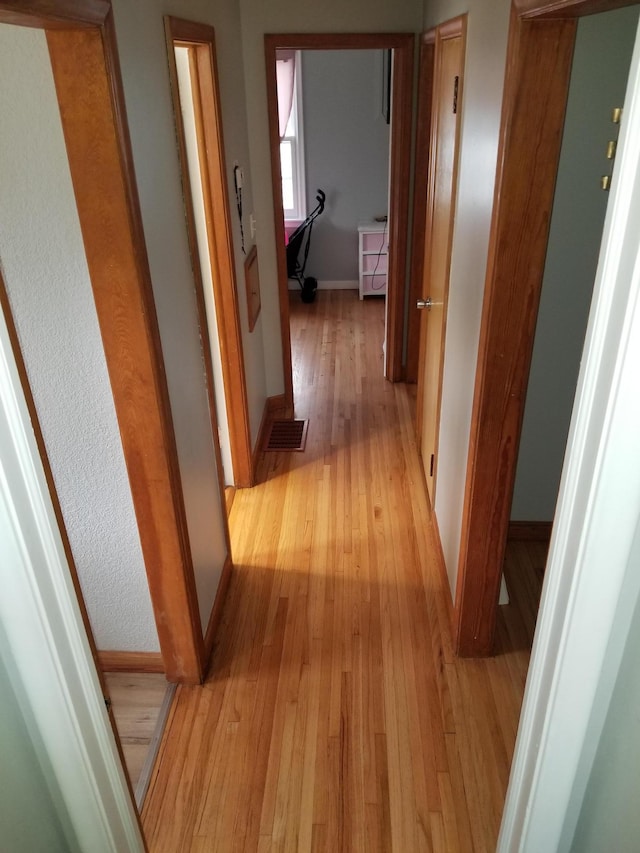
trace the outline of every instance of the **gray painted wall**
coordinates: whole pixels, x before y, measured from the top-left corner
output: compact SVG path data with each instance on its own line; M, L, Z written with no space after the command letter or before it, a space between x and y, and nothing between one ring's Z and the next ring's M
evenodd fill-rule
M358 221L388 213L389 129L381 112L382 90L382 51L353 50L348 51L304 51L302 57L303 103L307 196L308 212L314 208L317 188L323 189L327 195L325 212L314 224L307 273L321 280L336 281L358 281Z
M596 270L608 195L599 185L601 175L610 173L611 166L605 155L608 140L617 137L617 129L610 121L611 109L623 103L638 17L638 6L580 19L579 23L541 299L524 418L511 516L514 520L552 521L554 513Z

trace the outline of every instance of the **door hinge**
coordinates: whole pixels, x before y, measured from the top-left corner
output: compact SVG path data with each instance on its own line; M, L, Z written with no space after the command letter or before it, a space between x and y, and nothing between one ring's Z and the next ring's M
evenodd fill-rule
M459 76L456 75L454 78L453 99L452 110L453 114L457 114L458 97L459 81Z
M103 697L104 699L105 706L107 710L107 712L110 712L112 707L112 703L111 699L107 697Z
M434 469L434 464L435 458L434 454L431 454L430 463L430 477L433 477Z

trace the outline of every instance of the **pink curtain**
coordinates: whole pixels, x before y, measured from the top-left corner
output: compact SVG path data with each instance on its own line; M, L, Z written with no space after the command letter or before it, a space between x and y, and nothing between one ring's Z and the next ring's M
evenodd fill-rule
M279 130L280 139L284 137L286 129L290 116L293 102L293 98L295 78L295 50L276 50L276 65L277 87Z

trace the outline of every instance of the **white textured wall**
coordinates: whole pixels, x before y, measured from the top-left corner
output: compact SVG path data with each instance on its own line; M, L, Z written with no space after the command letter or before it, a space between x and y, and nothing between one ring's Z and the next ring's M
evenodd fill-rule
M324 3L311 0L240 0L243 39L242 50L244 64L254 206L257 218L262 302L262 319L265 348L264 353L268 395L282 394L284 388L275 245L265 70L264 35L268 33L287 33L420 32L423 0L403 0L399 3L388 0L328 0Z
M513 519L528 521L549 521L553 520L597 264L608 197L599 184L600 175L610 173L611 165L606 159L607 142L616 136L616 129L610 122L612 106L623 104L638 17L638 7L631 7L581 19L578 24L572 73L544 275L526 403L511 514Z
M476 366L496 168L510 6L509 0L426 0L424 24L427 29L468 11L468 23L461 133L457 204L453 238L442 397L437 488L435 506L450 585L454 596L457 578L467 460Z
M223 521L198 329L196 299L187 239L162 14L171 14L215 26L216 33L220 89L226 152L227 176L231 193L233 161L247 164L248 158L239 19L239 11L234 0L224 0L215 4L201 0L114 0L114 13L132 146L143 221L176 436L191 548L193 557L202 626L207 626L224 559ZM252 433L256 436L266 398L260 322L252 335L248 334L243 266L237 218L232 208L237 271ZM245 189L246 211L251 209L250 180Z
M388 213L389 151L389 128L382 114L382 51L362 50L302 51L303 108L308 212L314 208L317 188L323 189L327 195L326 208L314 225L306 273L322 280L358 282L358 222Z
M138 534L79 226L45 38L41 31L0 25L0 259L65 522L97 645L102 649L156 651L159 647Z

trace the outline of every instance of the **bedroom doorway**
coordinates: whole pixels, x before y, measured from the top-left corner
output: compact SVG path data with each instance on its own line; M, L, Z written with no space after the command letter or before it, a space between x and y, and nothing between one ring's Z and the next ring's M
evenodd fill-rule
M389 174L387 315L386 319L385 376L392 381L400 381L403 377L402 360L409 186L408 180L411 140L411 96L413 80L413 35L313 35L265 35L266 66L272 70L267 79L276 247L278 266L280 309L285 387L285 403L289 408L294 405L289 317L289 296L280 157L280 133L278 117L276 66L278 51L376 50L392 51L393 65L390 98L390 163Z

